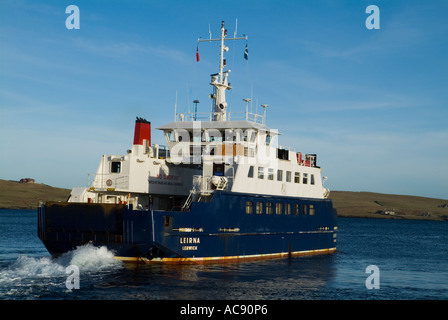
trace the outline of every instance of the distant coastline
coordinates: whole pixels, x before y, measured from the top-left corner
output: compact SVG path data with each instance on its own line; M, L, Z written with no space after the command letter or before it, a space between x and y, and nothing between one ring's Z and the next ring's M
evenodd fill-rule
M66 201L70 194L71 190L62 188L58 188L35 182L34 179L26 178L19 181L4 180L0 179L0 209L36 209L39 205L40 202L53 201Z
M387 194L368 192L332 191L329 196L333 201L333 206L337 209L339 217L353 217L372 218L395 219L429 220L448 221L448 200L415 196Z
M389 219L402 219L448 221L448 200L423 197L365 192L337 191L331 191L330 197L333 201L333 205L337 209L339 217L375 218ZM40 202L53 201L60 201L65 202L69 197L71 190L62 188L57 188L43 184L37 183L32 179L26 178L30 180L14 181L0 179L0 209L36 209Z

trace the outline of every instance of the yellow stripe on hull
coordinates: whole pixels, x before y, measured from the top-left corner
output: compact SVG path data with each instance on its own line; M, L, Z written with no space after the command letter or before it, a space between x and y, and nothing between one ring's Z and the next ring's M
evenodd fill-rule
M114 258L127 262L153 263L172 264L198 264L211 263L222 262L243 261L247 261L265 259L273 259L284 258L292 256L293 257L309 255L328 254L336 252L336 247L332 248L301 251L276 253L238 256L205 257L177 258L162 258L148 259L144 257L123 257L117 256Z

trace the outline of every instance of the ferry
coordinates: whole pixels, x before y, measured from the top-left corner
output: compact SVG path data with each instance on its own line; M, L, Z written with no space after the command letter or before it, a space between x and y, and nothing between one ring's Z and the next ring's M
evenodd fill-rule
M151 122L139 117L135 120L133 146L124 154L102 155L96 174L89 174L88 186L73 188L67 202L47 202L38 207L38 235L52 256L58 256L88 243L98 246L104 246L113 251L116 258L131 262L181 264L284 258L303 255L332 253L336 251L337 233L337 214L329 197L329 191L324 185L316 154L304 154L278 145L279 131L266 126L266 104L262 114L248 112L248 99L243 99L246 103L246 110L239 113L229 112L225 92L232 89L229 79L230 70L226 70L226 41L247 40L247 36L230 38L222 21L219 38L199 39L198 43L220 41L220 55L218 72L210 75L212 109L210 113L175 113L174 121L158 127L164 134L166 146L151 143Z

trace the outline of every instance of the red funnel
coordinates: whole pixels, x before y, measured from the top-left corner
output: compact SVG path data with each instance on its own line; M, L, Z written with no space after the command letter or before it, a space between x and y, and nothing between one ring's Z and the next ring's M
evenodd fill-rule
M139 118L137 117L135 125L134 140L133 144L136 145L143 145L143 140L148 140L148 145L151 146L151 123L143 118Z

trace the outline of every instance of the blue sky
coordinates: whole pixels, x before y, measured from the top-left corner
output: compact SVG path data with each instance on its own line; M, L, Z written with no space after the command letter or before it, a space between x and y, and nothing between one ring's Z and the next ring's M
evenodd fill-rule
M268 1L17 1L1 0L0 6L0 178L15 180L26 177L34 178L39 182L59 187L87 186L88 173L95 173L102 154L125 154L132 144L135 116L151 120L153 128L172 121L177 91L178 111L192 110L194 98L200 100L199 111L209 112L210 74L217 71L218 45L209 43L199 44L200 62L195 59L197 38L208 38L209 24L213 36L217 37L222 19L232 36L238 19L238 35L248 35L249 61L243 59L244 41L230 43L227 57L233 89L227 97L233 111L244 110L243 98L253 97L253 109L262 104L269 104L267 124L281 132L280 144L305 153L316 153L328 187L333 190L364 191L416 195L448 199L448 44L447 1L399 0L377 1L350 0ZM380 30L370 30L365 27L367 5L374 4L380 8ZM76 4L80 11L80 30L66 29L66 6ZM153 130L153 142L163 143L162 136Z

